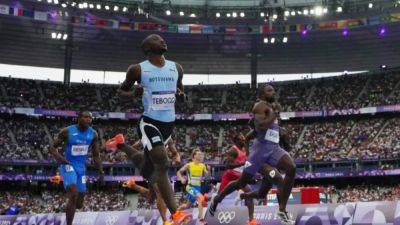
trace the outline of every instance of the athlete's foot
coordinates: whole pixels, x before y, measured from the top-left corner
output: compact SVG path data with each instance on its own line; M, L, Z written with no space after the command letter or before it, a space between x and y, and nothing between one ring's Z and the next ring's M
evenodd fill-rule
M134 177L131 177L127 182L126 180L123 184L123 187L130 188L128 189L133 189L136 184L135 181Z
M192 216L187 214L183 211L178 210L178 211L175 212L171 217L172 217L173 225L180 225L188 223L192 218Z
M200 199L200 203L202 206L203 207L207 207L208 203L208 199L207 201L208 196L209 195L205 194L201 196Z
M256 220L254 219L250 221L246 224L249 225L260 225L260 223Z
M219 204L215 202L215 197L212 201L211 199L211 203L209 207L208 208L208 213L212 216L214 216L216 210L218 205Z
M291 220L288 214L288 212L284 211L279 211L277 214L278 217L283 225L294 225L295 223L295 221Z
M123 134L117 134L115 137L108 140L107 139L106 145L106 149L114 152L115 151L117 150L117 146L118 144L122 144L126 142L125 141Z
M199 219L199 224L202 225L206 225L207 223L207 221L203 218L204 219Z
M62 180L62 177L59 175L55 175L57 176L54 176L50 178L50 182L60 184Z

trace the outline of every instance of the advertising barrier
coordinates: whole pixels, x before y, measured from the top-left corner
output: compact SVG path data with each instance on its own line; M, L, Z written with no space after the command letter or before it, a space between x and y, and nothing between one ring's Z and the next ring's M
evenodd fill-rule
M392 202L366 202L334 204L288 205L289 216L296 221L296 225L400 225L400 201L394 201ZM76 213L73 225L154 225L163 224L157 210L136 210L134 211L117 211L95 212L82 212ZM12 216L0 216L0 225L65 225L65 214L56 213L54 214L20 215ZM216 212L214 217L207 216L206 219L209 225L247 225L248 215L246 207L220 207ZM255 218L259 221L261 225L282 225L276 215L279 207L273 206L255 206ZM191 213L194 219L187 224L189 225L196 225L200 223L195 219L199 216L197 209L192 209L187 212Z

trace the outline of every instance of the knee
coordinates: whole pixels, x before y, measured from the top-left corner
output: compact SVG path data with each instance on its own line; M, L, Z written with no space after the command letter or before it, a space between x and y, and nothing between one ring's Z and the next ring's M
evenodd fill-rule
M253 202L253 199L251 198L246 198L245 200L245 204L246 206L250 206Z
M68 188L68 193L69 201L74 202L76 203L78 198L78 194L79 195L76 187L75 186L71 186L69 187Z
M252 176L249 175L248 177L246 174L242 174L242 177L239 179L237 185L238 183L238 189L242 189L246 187L246 185L250 183L252 179Z
M293 161L289 164L288 165L286 171L286 176L289 176L294 177L296 172L296 166L294 162Z
M271 181L276 184L280 184L283 180L282 174L279 171L275 170L274 169L273 176L270 177Z
M78 209L82 209L83 207L83 201L77 201L76 208Z

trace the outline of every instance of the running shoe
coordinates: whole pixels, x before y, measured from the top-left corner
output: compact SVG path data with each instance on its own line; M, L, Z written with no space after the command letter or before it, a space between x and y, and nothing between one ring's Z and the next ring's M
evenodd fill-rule
M122 144L126 142L125 141L123 134L117 134L115 137L108 140L107 139L106 145L106 149L114 152L117 150L117 146L118 144Z
M123 188L124 187L131 189L134 188L135 184L136 185L134 177L131 177L127 182L126 180L123 184Z
M218 205L217 202L216 204L214 199L212 199L211 202L210 206L208 208L208 213L212 216L214 216L216 210Z
M186 223L190 221L192 217L192 216L185 213L184 211L179 210L175 212L171 217L172 217L173 225L181 225Z
M52 177L51 176L50 180L53 184L54 183L60 184L62 181L62 177L59 175L57 175Z
M278 217L283 225L294 225L295 223L295 221L291 220L288 214L288 212L284 211L279 211L277 214Z
M250 221L246 224L249 225L260 225L260 223L256 220L254 219Z

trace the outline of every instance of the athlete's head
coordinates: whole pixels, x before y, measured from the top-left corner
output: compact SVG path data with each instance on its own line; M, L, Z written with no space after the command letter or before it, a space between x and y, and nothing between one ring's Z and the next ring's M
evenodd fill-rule
M167 50L167 45L164 39L159 35L155 34L151 34L144 39L141 44L141 48L143 52L146 56L151 53L151 54L158 55L163 55L168 49Z
M192 159L198 161L202 161L202 150L201 152L200 148L195 148L192 153Z
M88 109L83 108L82 107L78 113L78 125L84 128L88 128L92 122L92 115Z
M275 101L275 91L273 87L271 85L267 84L265 85L260 85L258 88L258 92L257 97L262 100L269 102L271 102L271 103Z
M242 134L238 133L240 134L236 134L233 138L233 140L232 140L235 145L240 148L243 148L245 144L245 138Z

